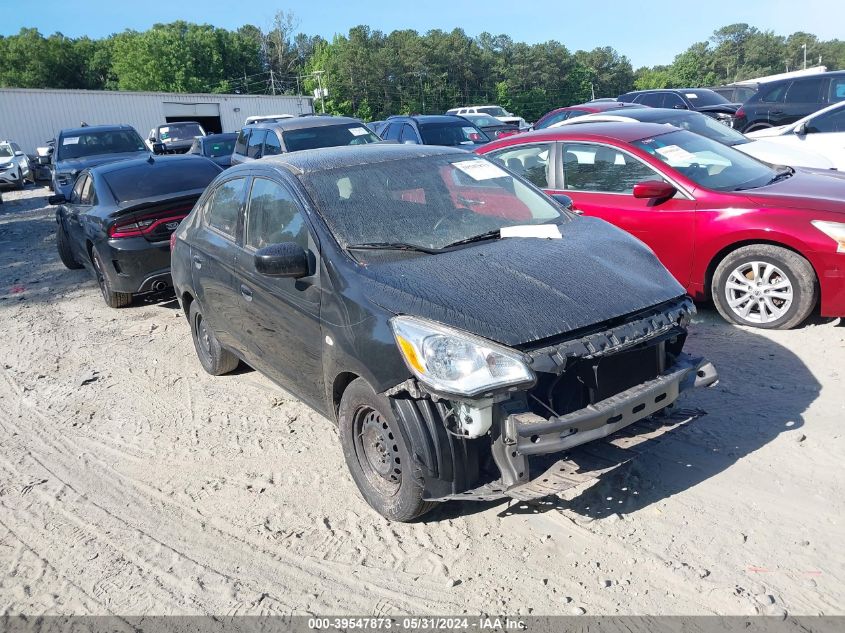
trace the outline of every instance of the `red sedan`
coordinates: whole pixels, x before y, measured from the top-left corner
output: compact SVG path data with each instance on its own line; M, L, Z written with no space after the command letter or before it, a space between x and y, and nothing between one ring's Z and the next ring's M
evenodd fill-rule
M845 317L845 176L842 172L772 167L710 139L666 125L642 123L599 123L537 131L496 141L475 151L497 160L551 194L566 194L581 212L605 219L643 240L695 299L712 299L722 316L738 324L782 330L802 323L819 303L822 316Z

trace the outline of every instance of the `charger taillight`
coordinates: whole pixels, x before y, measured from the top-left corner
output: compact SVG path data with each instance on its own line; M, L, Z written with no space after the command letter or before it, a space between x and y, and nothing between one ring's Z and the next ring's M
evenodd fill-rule
M160 240L167 239L190 210L191 205L179 208L162 210L152 214L117 221L107 229L108 237L114 239L136 237L142 237Z

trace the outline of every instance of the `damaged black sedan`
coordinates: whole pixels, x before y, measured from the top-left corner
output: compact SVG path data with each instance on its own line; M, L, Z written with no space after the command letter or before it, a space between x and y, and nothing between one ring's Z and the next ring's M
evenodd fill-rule
M482 158L453 148L388 145L302 151L236 166L217 177L175 233L172 266L174 286L189 322L200 363L211 374L226 374L243 360L337 423L347 466L366 501L387 519L405 521L425 513L435 502L455 498L519 497L540 475L532 466L534 456L554 454L613 433L672 404L685 389L713 384L717 376L711 364L682 352L693 306L681 287L640 241L600 220L575 215L525 181Z

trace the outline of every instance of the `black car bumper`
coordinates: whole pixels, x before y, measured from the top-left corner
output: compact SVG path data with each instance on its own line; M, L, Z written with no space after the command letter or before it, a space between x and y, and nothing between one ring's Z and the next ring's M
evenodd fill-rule
M718 375L712 363L682 354L671 367L657 377L581 409L564 415L545 418L530 412L507 415L502 422L502 432L493 447L494 459L502 474L502 482L506 489L530 480L527 457L556 453L611 435L673 404L683 391L693 388L713 386L718 380Z
M170 268L170 254L169 241L159 242L152 242L140 238L111 239L97 247L104 261L108 277L114 291L136 294L159 291L172 287Z

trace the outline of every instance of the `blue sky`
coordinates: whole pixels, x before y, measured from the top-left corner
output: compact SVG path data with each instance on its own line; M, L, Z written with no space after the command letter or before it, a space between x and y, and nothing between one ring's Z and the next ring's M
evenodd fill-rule
M32 2L6 0L3 4L0 35L14 34L22 27L35 27L47 35L58 30L68 36L102 37L128 28L143 30L155 23L183 19L232 29L248 22L266 28L278 9L293 10L299 21L299 30L329 38L336 33L346 33L350 27L363 23L382 31L409 28L422 32L437 28L448 30L459 26L472 36L485 31L509 34L514 40L534 43L556 38L573 51L609 45L630 58L635 67L667 63L694 42L707 39L716 28L735 22L743 22L784 35L800 30L817 34L821 39L845 38L845 3L841 0L742 0L730 2L703 3L692 0L665 0L569 2L563 0L524 2L517 0L466 0L411 2L396 0L349 1L323 0L285 5L273 0L206 0L202 2L171 0L36 0Z

